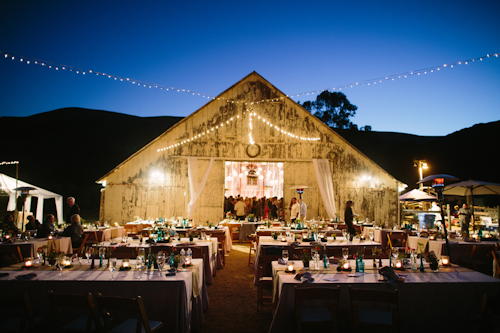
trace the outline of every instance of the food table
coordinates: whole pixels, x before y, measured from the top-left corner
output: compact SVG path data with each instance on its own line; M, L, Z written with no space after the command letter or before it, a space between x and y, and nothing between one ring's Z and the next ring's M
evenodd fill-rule
M172 247L183 248L186 250L190 247L201 247L203 255L207 260L204 264L205 277L207 285L213 283L213 277L216 275L218 259L218 241L216 237L211 237L210 241L205 241L195 240L190 243L188 238L181 238L180 241L172 239L169 243L155 243L139 242L139 240L130 240L126 243L102 242L97 245L99 247L139 247L147 249L153 247L157 248L166 247ZM144 241L146 241L150 238L144 237Z
M441 267L437 273L430 271L429 266L425 264L425 272L415 271L409 269L396 273L405 279L404 283L398 283L399 301L400 330L404 332L441 331L475 331L476 327L473 318L480 311L483 294L487 293L490 297L496 295L500 288L500 280L459 266ZM379 281L378 268L372 269L372 260L365 260L365 273L347 272L338 273L334 264L330 270L310 270L315 281L304 285L312 287L324 286L328 287L337 286L341 292L340 296L339 323L342 332L351 329L351 322L349 294L348 288L365 289L395 290L387 281ZM273 275L275 283L275 291L278 301L272 325L269 332L282 332L293 331L295 326L294 297L294 286L303 282L294 279L295 274L284 273L286 266L273 262ZM302 272L302 261L293 260L296 272ZM389 259L383 259L383 265L388 265ZM354 264L354 260L350 260L351 268Z
M326 242L322 242L318 243L314 242L298 242L292 243L293 239L287 238L285 242L281 241L281 238L275 240L270 236L260 236L255 258L254 266L255 274L254 282L256 285L260 277L259 266L259 259L262 254L264 248L278 249L280 254L283 248L288 247L297 248L295 249L311 248L317 245L327 248L338 248L340 253L342 248L349 248L349 253L351 254L361 247L371 249L376 247L380 247L381 244L370 240L366 240L354 239L354 241L349 241L342 237L337 237L335 241L333 237L328 237ZM289 253L290 257L292 257L293 253ZM265 251L267 255L271 254Z
M149 320L161 320L170 332L188 332L199 329L203 324L203 312L208 310L208 296L204 279L203 278L202 259L192 259L192 266L183 272L179 272L174 276L160 276L158 271L149 271L143 272L133 269L126 271L115 270L113 279L111 279L111 273L106 267L91 269L86 259L81 267L75 260L72 268L64 269L61 274L52 266L39 266L28 270L16 265L2 269L1 273L8 273L8 275L0 278L3 286L0 295L15 295L27 290L36 316L47 315L50 309L47 296L47 291L52 290L56 293L63 293L84 294L91 292L94 296L98 293L108 296L133 297L142 296ZM27 273L33 273L37 276L30 280L22 280L17 278ZM121 260L117 260L117 266L121 266ZM135 268L135 259L130 262Z
M70 237L53 237L52 239L44 238L32 238L28 241L13 239L9 242L0 242L0 253L11 253L13 248L18 247L23 257L35 257L37 253L37 250L43 246L47 246L49 252L53 250L57 251L61 251L67 254L73 254L72 248L71 239Z

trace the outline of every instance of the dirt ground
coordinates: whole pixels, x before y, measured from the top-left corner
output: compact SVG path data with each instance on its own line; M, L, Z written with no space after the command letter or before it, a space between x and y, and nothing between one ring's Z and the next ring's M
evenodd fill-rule
M248 265L249 244L242 244L234 243L232 250L226 258L226 266L222 269L218 270L212 285L208 286L208 292L210 304L210 308L205 314L205 323L200 333L223 332L268 332L271 324L273 315L272 310L272 306L262 306L259 314L257 311L257 287L253 285L254 273L254 269Z

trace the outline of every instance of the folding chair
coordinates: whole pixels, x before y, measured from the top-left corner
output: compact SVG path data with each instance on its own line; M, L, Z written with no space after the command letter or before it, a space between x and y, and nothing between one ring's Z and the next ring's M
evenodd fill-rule
M331 332L337 332L337 314L340 296L340 289L333 287L314 287L294 286L295 296L295 311L297 332L302 333L305 326L313 331L317 331L319 330Z
M259 270L258 274L259 278L258 283L258 301L257 308L259 313L260 309L260 306L266 302L266 300L270 300L270 304L272 304L273 295L267 296L264 295L264 286L271 286L271 292L272 294L273 280L271 267L271 262L278 260L282 256L272 255L263 255L258 257L258 265L257 269Z

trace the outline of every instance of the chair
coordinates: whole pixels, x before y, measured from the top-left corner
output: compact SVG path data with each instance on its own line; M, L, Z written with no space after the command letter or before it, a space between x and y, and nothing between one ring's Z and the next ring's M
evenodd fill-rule
M219 255L222 259L223 266L225 266L225 254L226 252L225 248L226 236L224 230L206 230L205 233L211 235L211 237L216 237L218 240L218 253Z
M23 294L11 296L1 296L2 302L0 302L0 332L16 332L35 331L38 320L35 319L31 305L30 299L28 293L24 292Z
M406 233L402 232L389 232L391 233L387 234L388 240L387 244L391 250L394 247L399 248L400 251L406 251L406 245L407 237Z
M483 295L483 299L481 307L478 324L478 332L485 332L490 331L490 332L498 330L500 322L500 301L499 297L489 297L486 293Z
M115 248L117 249L113 249L111 257L119 259L135 259L137 256L136 249L138 248L133 247L120 246Z
M3 267L12 265L18 263L23 262L24 260L21 250L19 246L11 245L6 245L2 247L2 252L0 255L0 267Z
M254 234L248 236L248 239L251 240L249 251L248 266L252 266L254 265L254 261L251 261L252 251L255 259L258 243L258 236Z
M494 250L491 251L493 257L494 265L493 276L497 278L500 278L500 266L499 262L498 253Z
M391 328L392 332L399 332L399 326L398 291L388 291L365 289L354 289L349 285L349 291L351 307L354 324L354 331L359 332L379 330L387 331L388 328ZM384 306L389 309L384 311Z
M263 255L258 257L258 272L259 276L258 285L258 301L257 308L259 313L260 309L260 306L266 302L266 300L270 300L270 305L272 302L273 296L264 296L264 286L271 286L271 291L272 293L273 282L272 271L270 267L272 261L278 260L282 256L270 255Z
M337 332L337 314L339 303L340 293L340 289L333 287L314 287L294 286L295 298L295 311L297 332L303 332L303 324L304 324L315 331L319 330Z
M83 250L86 244L88 237L89 239L89 234L87 233L85 233L82 238L81 243L77 248L73 248L73 253L78 255L82 255L83 257Z
M54 293L52 290L48 291L48 296L52 310L52 314L54 317L51 321L54 331L87 332L102 332L102 326L97 315L94 301L91 292L86 295L64 294Z
M131 331L130 328L135 326L135 333L145 332L148 333L156 332L163 327L163 323L159 321L149 321L141 296L137 296L136 298L131 298L104 296L100 293L96 297L104 322L104 332L114 332Z

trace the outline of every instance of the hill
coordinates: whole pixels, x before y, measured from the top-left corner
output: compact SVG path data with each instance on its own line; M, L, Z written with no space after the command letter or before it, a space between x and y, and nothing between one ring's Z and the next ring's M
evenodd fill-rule
M1 144L0 160L19 160L19 179L63 195L65 197L74 196L82 210L82 216L88 219L98 219L100 187L95 181L179 121L182 117L140 117L105 111L76 108L64 108L27 117L0 117L3 133ZM479 124L442 137L430 137L388 132L335 130L354 146L400 181L408 184L409 188L415 188L418 177L417 169L413 167L413 158L426 159L431 169L425 171L425 175L442 173L454 175L462 180L471 179L500 182L500 176L493 164L500 152L500 121L484 124ZM15 177L15 166L2 166L0 172Z

